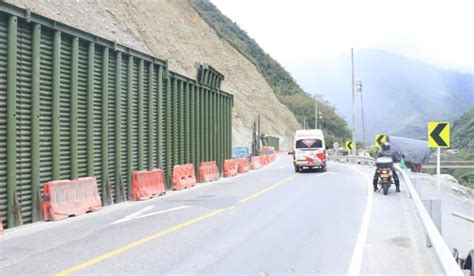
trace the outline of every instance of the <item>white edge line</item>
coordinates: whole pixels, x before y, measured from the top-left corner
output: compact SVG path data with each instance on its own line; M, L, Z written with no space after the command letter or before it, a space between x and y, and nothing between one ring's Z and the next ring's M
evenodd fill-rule
M371 182L369 177L358 170L350 166L347 166L365 178L367 182L367 201L362 221L352 256L350 265L348 271L347 275L355 276L360 275L361 268L363 255L367 237L369 224L372 210L373 200L373 193L371 187Z
M159 214L165 213L182 209L190 207L191 206L185 205L181 206L163 210L147 214L141 215L139 215L155 207L153 206L148 206L141 210L131 214L123 218L113 222L109 224L112 225L128 221L134 219L142 218L151 216Z

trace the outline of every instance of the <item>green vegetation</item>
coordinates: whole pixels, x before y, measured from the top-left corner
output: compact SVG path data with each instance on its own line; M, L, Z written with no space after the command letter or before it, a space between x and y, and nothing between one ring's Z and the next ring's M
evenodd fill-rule
M222 38L226 40L251 61L259 69L281 103L287 106L293 113L301 125L306 117L307 127L314 128L314 100L311 95L302 90L289 73L276 61L269 55L244 31L239 26L224 15L211 3L207 0L191 0L196 10L200 15L217 33ZM323 117L323 129L326 130L326 134L329 145L336 141L341 142L351 136L344 120L336 114L334 108L327 102L320 98L318 100L318 108L321 112Z
M467 112L465 113L458 119L453 123L451 131L451 148L459 150L459 153L449 159L456 160L465 160L474 161L474 108L472 108ZM461 184L469 187L474 188L474 169L446 169L447 173L452 174Z

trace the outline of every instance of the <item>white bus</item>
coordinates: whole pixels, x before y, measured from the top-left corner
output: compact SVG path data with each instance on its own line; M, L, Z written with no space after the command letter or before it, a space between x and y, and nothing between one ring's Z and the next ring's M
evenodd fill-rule
M327 166L326 161L326 152L325 141L323 133L320 129L309 129L307 130L297 130L295 134L294 142L293 159L294 164L295 172L300 172L304 169L319 169L325 171Z

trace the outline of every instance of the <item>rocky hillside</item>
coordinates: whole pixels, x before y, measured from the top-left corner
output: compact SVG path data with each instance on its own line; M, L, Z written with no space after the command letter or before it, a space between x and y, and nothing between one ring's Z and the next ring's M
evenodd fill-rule
M273 90L278 99L290 109L302 125L305 117L308 128L314 128L314 101L313 96L305 92L292 77L289 72L268 54L243 30L238 25L223 14L208 0L190 0L199 13L220 36L226 40L256 65ZM350 137L350 133L344 120L335 112L335 108L323 99L321 95L317 95L318 101L318 108L324 118L322 127L326 134L327 144L331 145L335 141L342 142ZM328 66L324 64L319 64L322 66Z
M43 15L106 38L169 61L170 68L175 71L194 79L196 73L193 65L196 61L209 63L226 76L222 89L235 95L235 103L233 117L233 145L249 145L251 137L251 126L258 113L263 114L262 125L263 132L281 136L284 143L291 141L291 137L299 125L292 112L278 100L273 91L261 73L251 61L218 35L197 13L190 2L186 0L172 0L140 1L136 0L122 1L88 1L84 0L70 1L51 1L7 0L12 4L29 9L33 12Z

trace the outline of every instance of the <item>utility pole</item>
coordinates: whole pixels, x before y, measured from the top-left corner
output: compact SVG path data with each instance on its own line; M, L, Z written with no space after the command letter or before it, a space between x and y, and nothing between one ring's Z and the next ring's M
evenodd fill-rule
M304 115L303 122L303 129L306 129L306 119Z
M353 155L356 155L356 151L355 134L355 91L354 72L354 59L353 48L351 48L351 54L352 74L352 133L353 151Z
M355 85L356 87L356 92L358 92L360 93L361 105L362 125L363 141L363 146L365 149L366 144L365 127L364 111L363 102L363 95L362 90L363 92L362 86L362 82L359 80L357 80Z
M318 129L318 104L316 99L316 95L314 95L315 101L315 127L313 128Z
M257 155L261 154L260 153L260 149L261 147L260 143L261 131L261 116L262 115L258 114L257 123Z

